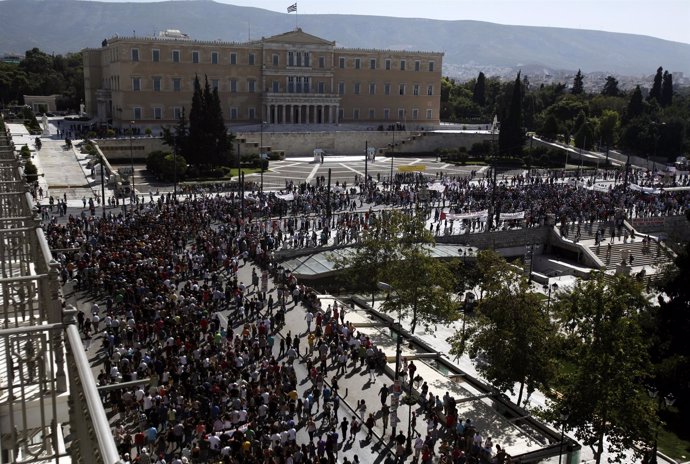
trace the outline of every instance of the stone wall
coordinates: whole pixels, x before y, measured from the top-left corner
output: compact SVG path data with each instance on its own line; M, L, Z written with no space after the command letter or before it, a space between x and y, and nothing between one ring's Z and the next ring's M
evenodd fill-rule
M395 154L434 154L436 149L465 147L469 149L474 143L491 140L491 134L484 132L431 132L409 131L340 131L318 132L279 132L266 129L263 133L255 132L239 132L235 134L239 144L241 154L259 154L262 138L265 152L282 151L287 156L313 156L313 149L320 148L330 155L364 155L365 143L370 147L377 148L379 154L388 151L390 145L395 142ZM134 160L144 161L149 152L156 150L170 150L169 146L163 145L162 139L155 137L134 137L131 142L132 148L130 155L130 138L100 139L96 141L110 161L129 161L132 153Z
M636 231L641 233L654 235L661 234L665 234L665 238L674 241L690 241L690 221L683 215L679 216L670 216L633 219L629 221Z
M525 254L525 247L535 244L549 245L550 241L550 232L553 227L544 226L540 227L469 234L450 236L437 237L437 243L467 245L481 249L495 249L505 256L521 256ZM539 247L534 247L536 252Z

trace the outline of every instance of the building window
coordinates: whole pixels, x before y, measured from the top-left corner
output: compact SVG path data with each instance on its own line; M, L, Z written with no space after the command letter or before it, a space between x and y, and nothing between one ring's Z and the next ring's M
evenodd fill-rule
M161 120L162 118L162 108L158 107L154 107L153 110L153 119L156 120Z
M156 92L160 92L161 90L161 77L153 77L153 90Z
M325 86L324 82L319 82L318 85L318 93L323 94L325 93Z
M252 120L256 119L256 110L254 107L250 107L249 109L248 107L248 116L250 120Z
M306 93L310 93L310 78L308 77L304 77L304 81L303 92Z
M131 49L131 60L134 62L138 62L139 60L139 50L135 48Z
M153 49L152 52L152 61L155 62L159 62L160 60L160 50L158 49Z
M173 78L172 81L173 87L173 91L178 92L182 91L181 90L181 78Z
M360 83L355 83L354 86L354 93L355 95L359 95L360 93Z
M279 82L277 81L272 81L272 92L276 93L279 92Z
M391 61L390 59L386 59L385 62L385 69L387 70L391 70Z
M253 93L256 91L256 80L252 79L249 79L248 82L248 92Z
M250 53L248 57L248 64L251 65L255 65L255 55L254 53Z
M211 88L213 89L220 90L219 85L219 80L217 79L212 79L211 82Z
M338 113L338 120L340 121L344 120L344 110L343 108L339 108Z
M211 64L218 64L218 52L212 52L211 55Z
M400 60L400 69L401 71L405 71L406 69L406 61L404 60Z
M376 84L374 83L370 83L369 86L369 94L371 95L375 95L376 93Z
M132 90L135 91L140 91L141 89L141 79L138 77L134 77L136 78L132 78Z
M353 120L359 120L360 118L360 110L356 108L354 109L353 110Z
M175 63L179 63L180 61L180 51L178 50L173 50L172 53L172 61Z
M386 108L384 108L384 120L389 120L390 118L390 109Z
M277 54L273 54L272 57L272 62L273 66L278 66L279 64L279 55Z
M427 95L429 96L433 96L433 85L428 85L427 91Z
M391 93L391 84L387 83L385 83L384 86L384 95L390 95Z
M289 51L288 54L288 66L294 66L295 64L295 52L291 51Z
M402 121L403 120L405 119L405 111L403 108L399 108L398 111L398 119Z
M414 84L413 89L413 94L414 96L418 96L419 94L419 86L418 84Z
M433 113L432 109L427 109L426 114L426 119L429 120L433 119Z
M304 65L305 67L309 67L311 66L310 59L310 54L309 52L305 52L304 55Z
M232 93L236 93L238 91L237 86L237 80L235 79L231 79L230 82L230 90Z
M230 119L233 120L237 120L238 118L238 110L236 107L232 107L231 109L230 107Z
M200 62L200 56L199 51L192 51L192 63L197 64Z
M428 64L428 68L429 72L433 72L434 70L434 61L430 61Z
M412 119L414 120L418 120L419 118L419 110L417 108L413 108L415 109L412 109Z
M182 118L182 108L180 107L174 107L173 110L173 118L174 120L178 120Z
M375 118L375 109L371 108L368 110L369 120L374 120Z
M325 57L321 56L319 58L319 68L325 68Z
M237 63L237 54L235 53L231 53L230 56L230 64L232 65L236 65Z
M355 69L360 69L361 67L361 62L360 58L355 58Z
M141 107L134 107L133 110L133 120L141 120L142 118L142 111Z
M376 68L376 59L372 58L371 60L370 58L370 69L375 70Z
M420 62L421 61L417 60L415 62L415 71L420 71Z
M339 82L338 87L338 91L339 95L344 95L345 93L345 83L343 82Z
M345 59L344 57L340 57L339 60L339 68L344 69L345 67Z
M404 84L400 84L399 87L399 95L403 96L405 95L405 91L406 85Z

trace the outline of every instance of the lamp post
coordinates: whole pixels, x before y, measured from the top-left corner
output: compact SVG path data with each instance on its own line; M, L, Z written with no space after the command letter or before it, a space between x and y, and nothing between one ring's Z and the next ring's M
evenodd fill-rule
M461 356L464 352L466 341L466 318L473 310L475 302L475 296L473 292L469 291L465 293L465 299L463 305L463 320L461 336Z
M264 166L265 154L263 148L263 130L265 122L262 120L260 128L260 147L259 151L260 153L259 158L260 156L261 170L261 181L260 190L262 194L263 192L263 184Z
M544 292L548 291L547 314L548 313L550 312L551 297L552 291L556 292L559 288L557 283L555 283L551 285L546 284L543 286Z
M365 173L364 181L366 187L368 180L368 140L366 140L365 143Z
M133 127L134 121L130 121L130 155L131 179L130 202L130 206L133 210L134 186L134 176L133 153Z
M400 323L401 317L400 308L398 308L398 328L397 332L396 353L396 358L394 378L395 384L397 384L399 380L400 365L401 359L401 353L402 337ZM395 291L399 299L400 298L398 292L390 284L383 282L378 282L377 286L379 289L387 292L390 297L390 291ZM392 421L392 437L396 438L397 421ZM396 406L396 410L392 410L391 413L395 413L397 409Z
M105 220L106 215L105 196L104 171L104 156L101 156L100 159L101 182L101 198L102 212L102 216Z
M647 390L649 395L651 399L658 398L657 409L657 421L654 442L653 441L652 455L650 460L650 464L657 464L658 437L662 422L662 421L659 415L663 404L668 408L674 404L676 399L672 393L665 396L659 396L659 393L657 389L653 387Z
M395 139L395 134L397 126L397 122L393 125L392 138L391 156L390 177L390 188L392 192L393 186L393 175L394 161Z
M177 164L176 160L177 150L177 133L173 138L173 151L174 173L174 181L173 198L176 198L177 190Z
M564 439L564 431L566 423L569 417L569 413L563 413L560 415L561 421L561 436L559 450L559 464L561 464L562 460L562 454Z

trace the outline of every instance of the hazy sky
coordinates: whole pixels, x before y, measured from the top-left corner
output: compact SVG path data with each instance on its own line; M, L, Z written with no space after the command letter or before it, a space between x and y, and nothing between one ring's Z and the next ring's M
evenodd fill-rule
M420 0L297 0L299 14L349 14L376 15L454 20L470 19L506 24L563 27L600 30L648 35L669 40L690 43L690 0ZM295 0L215 0L219 2L243 6L251 6L284 13ZM157 0L97 0L114 2L151 1Z

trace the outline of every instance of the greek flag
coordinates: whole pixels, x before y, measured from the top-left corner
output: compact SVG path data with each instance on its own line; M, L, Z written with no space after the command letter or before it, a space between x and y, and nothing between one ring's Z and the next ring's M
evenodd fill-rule
M296 12L297 12L297 3L293 3L295 4L289 6L287 9L287 13Z

